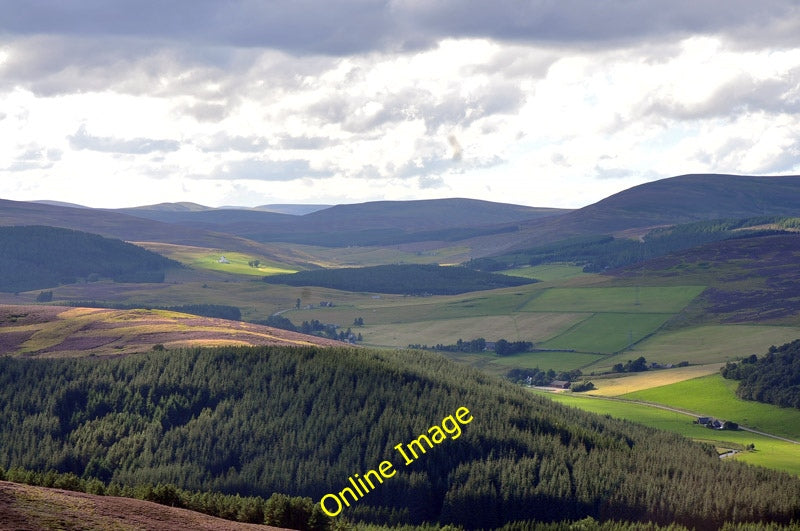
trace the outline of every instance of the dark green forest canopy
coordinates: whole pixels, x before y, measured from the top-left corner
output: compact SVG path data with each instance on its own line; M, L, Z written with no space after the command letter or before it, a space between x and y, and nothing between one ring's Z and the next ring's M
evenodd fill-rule
M445 295L515 286L536 282L536 280L482 272L460 267L446 267L435 265L402 264L355 268L327 269L304 271L292 274L273 275L264 278L265 282L276 284L287 284L293 286L317 286L349 291L417 295Z
M165 270L172 267L180 267L180 264L155 253L125 242L88 233L61 228L41 226L0 227L0 291L15 292L46 288L75 282L79 280L107 278L120 282L163 282Z
M570 409L437 356L415 351L384 352L361 349L301 349L262 347L158 352L116 359L32 360L0 357L0 467L54 470L126 484L171 483L183 488L269 497L274 491L318 499L347 485L347 477L375 468L383 459L393 461L398 473L344 511L347 518L386 522L438 521L473 528L491 528L522 520L559 521L585 518L684 523L688 527L713 528L725 521L771 520L785 522L800 518L800 478L718 459L713 448L695 444L679 436ZM463 405L475 417L457 440L447 439L405 468L392 447L410 441Z
M721 370L724 377L730 379L741 380L736 392L739 397L749 400L753 400L777 405L783 407L789 407L800 408L800 339L778 347L772 346L766 354L759 358L755 354L738 363L728 362Z

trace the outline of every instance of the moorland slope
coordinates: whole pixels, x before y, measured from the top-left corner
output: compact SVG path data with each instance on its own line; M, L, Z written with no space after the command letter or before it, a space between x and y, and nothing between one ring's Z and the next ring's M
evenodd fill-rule
M0 529L8 529L32 531L49 531L53 529L75 529L103 531L110 529L127 530L139 530L143 529L179 531L276 531L281 528L235 522L179 508L171 507L147 501L111 496L102 496L53 488L39 487L4 481L0 481Z
M575 236L606 234L618 234L633 230L643 234L650 228L717 219L731 219L764 216L797 216L800 212L800 176L763 177L714 174L690 174L663 179L632 187L582 208L557 216L520 223L518 233L500 238L470 240L469 244L479 249L486 249L481 255L499 254L517 249L523 249Z
M0 355L32 357L114 356L151 351L156 344L161 348L232 345L249 346L265 345L308 346L342 346L340 342L255 324L211 318L160 310L119 310L92 308L70 308L58 306L24 306L0 305Z

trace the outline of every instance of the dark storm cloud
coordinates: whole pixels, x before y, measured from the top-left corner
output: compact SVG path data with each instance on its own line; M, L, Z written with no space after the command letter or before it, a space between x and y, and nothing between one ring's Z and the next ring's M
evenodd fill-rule
M753 41L791 39L797 28L786 21L798 20L798 7L791 0L731 0L654 2L650 0L611 1L593 0L497 0L489 3L484 0L344 0L340 1L292 0L257 1L173 0L167 2L151 0L85 0L79 1L43 0L21 3L17 0L0 0L0 32L12 34L62 34L103 37L111 35L149 39L171 39L209 45L277 48L298 53L318 53L338 55L375 50L397 50L427 47L444 37L482 37L505 40L569 43L598 43L637 40L692 33L732 33Z
M179 142L173 140L141 138L127 139L121 139L110 137L99 137L90 135L86 130L85 126L81 126L75 134L68 137L71 147L75 149L83 149L101 152L131 154L147 154L155 152L166 152L177 151L180 147Z

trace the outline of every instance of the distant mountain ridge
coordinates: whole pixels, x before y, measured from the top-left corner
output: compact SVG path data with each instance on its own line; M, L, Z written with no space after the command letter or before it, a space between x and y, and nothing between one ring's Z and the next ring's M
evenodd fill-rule
M263 207L252 209L200 209L170 208L160 205L156 208L149 207L117 210L122 213L158 221L218 232L224 232L261 242L274 241L328 246L369 245L388 245L417 241L456 240L487 233L505 232L516 229L516 224L522 221L561 214L568 211L563 209L530 207L470 199L451 198L445 199L402 201L381 201L341 205L319 209L300 215L289 213L293 209L281 208L270 211Z
M469 248L472 257L493 256L577 236L592 234L644 234L649 228L713 219L750 217L767 215L800 216L800 176L751 176L712 174L690 174L645 183L612 195L591 205L575 210L532 207L461 198L403 201L378 201L327 207L316 205L218 209L190 203L167 203L127 209L102 210L0 200L0 224L29 224L52 225L93 232L130 241L153 241L221 248L259 246L258 242L281 242L329 247L360 246L385 246L429 242L453 242Z
M232 235L209 231L199 227L192 227L179 224L162 222L116 211L81 207L74 207L0 199L0 226L33 225L51 226L76 230L131 242L159 242L225 249L246 252L253 252L266 257L272 257L272 250L256 242ZM287 255L274 258L285 263L303 264L303 258Z
M626 231L715 219L735 219L762 216L800 216L800 176L749 176L718 174L688 174L645 183L619 192L588 206L554 217L520 223L520 231L516 238L486 242L471 242L480 247L492 248L486 254L507 252L553 242L570 237L592 234L617 234Z

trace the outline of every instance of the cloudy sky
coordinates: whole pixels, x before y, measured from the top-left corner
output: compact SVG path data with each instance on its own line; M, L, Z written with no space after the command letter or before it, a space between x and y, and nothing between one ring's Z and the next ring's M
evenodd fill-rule
M0 0L0 198L20 200L52 199L99 207L118 207L187 200L211 206L280 203L350 203L374 200L466 197L538 206L579 207L636 184L683 173L800 174L800 9L795 1L767 0L377 0Z

